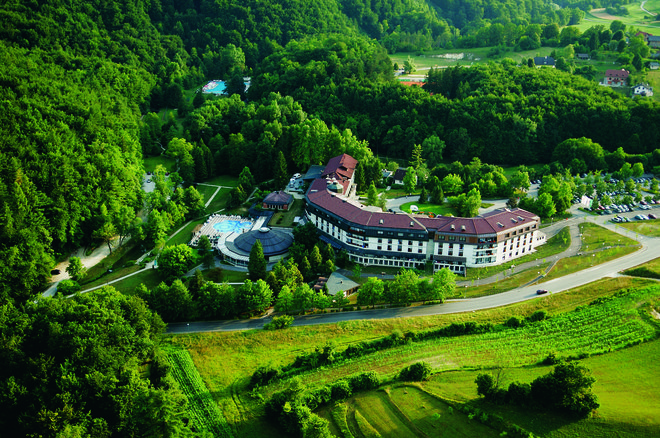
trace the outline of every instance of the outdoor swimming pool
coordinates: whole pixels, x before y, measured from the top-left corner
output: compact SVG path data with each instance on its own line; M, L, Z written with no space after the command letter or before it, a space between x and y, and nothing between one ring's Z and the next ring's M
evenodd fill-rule
M220 94L224 93L225 89L226 89L225 82L221 81L211 81L203 87L203 92L206 93Z
M246 221L229 220L225 220L225 221L214 224L213 227L216 230L223 233L234 232L239 233L252 227L252 222Z

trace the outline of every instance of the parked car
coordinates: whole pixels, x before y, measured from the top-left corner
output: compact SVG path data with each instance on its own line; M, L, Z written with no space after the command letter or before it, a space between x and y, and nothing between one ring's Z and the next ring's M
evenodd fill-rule
M548 293L548 290L542 289L538 289L536 292L537 295L542 295Z
M58 275L62 272L58 269L55 269L51 270L51 275Z
M652 214L650 214L647 216L651 219L657 219L656 215Z

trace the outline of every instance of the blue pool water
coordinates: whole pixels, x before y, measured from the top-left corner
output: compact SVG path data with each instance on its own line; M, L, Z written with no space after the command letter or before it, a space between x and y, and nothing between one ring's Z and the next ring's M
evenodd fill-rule
M226 220L219 223L214 224L213 226L215 230L226 233L231 232L240 232L244 230L252 228L252 223L243 221L231 220Z
M224 93L225 89L226 89L225 82L221 81L213 81L211 82L210 82L205 86L203 91L206 93L220 94Z

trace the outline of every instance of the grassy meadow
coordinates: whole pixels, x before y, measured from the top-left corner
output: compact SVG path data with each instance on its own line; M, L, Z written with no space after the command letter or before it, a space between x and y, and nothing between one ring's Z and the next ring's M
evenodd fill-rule
M390 378L406 365L418 360L427 360L437 373L422 389L447 399L472 402L476 397L474 377L458 378L460 373L471 373L480 368L503 367L506 376L527 372L526 381L548 371L534 365L551 351L561 356L614 352L586 359L584 363L615 354L621 355L658 342L622 349L628 344L657 338L658 326L650 316L650 303L657 307L660 287L654 288L596 306L585 306L595 299L623 289L642 289L657 283L645 279L621 277L600 281L580 288L505 307L464 314L366 321L356 321L292 328L282 331L253 331L167 336L166 343L188 350L208 389L223 412L235 436L285 436L263 418L263 401L273 392L288 385L288 381L275 382L256 391L247 391L246 386L253 371L261 365L282 366L292 362L295 357L331 342L339 352L350 344L390 335L394 331L425 330L442 327L455 322L488 322L500 324L512 316L526 317L537 310L546 310L552 318L544 322L520 328L452 338L441 338L397 347L304 373L300 379L308 385L327 383L355 372L375 370L383 377ZM340 430L335 417L350 430L359 430L356 412L382 436L435 436L436 431L453 428L475 436L467 426L477 422L466 421L456 412L449 414L448 407L412 390L387 387L383 390L356 395L340 413L320 412L332 421L335 432ZM601 408L597 418L571 423L564 422L547 436L571 436L562 433L579 430L582 436L604 436L597 431L604 426L624 429L620 422L640 433L635 418L645 418L652 431L660 425L659 417L648 416L656 409L645 402L620 412L618 405ZM605 382L616 380L615 369L604 360L590 365L602 385L594 388L602 403L615 397L609 394L617 388ZM626 386L616 400L632 399L635 395ZM655 371L640 363L640 369L632 371L641 377ZM538 433L519 419L521 426Z
M618 226L622 227L639 234L651 237L660 237L660 219L654 219L656 220L640 221L630 222L618 224Z

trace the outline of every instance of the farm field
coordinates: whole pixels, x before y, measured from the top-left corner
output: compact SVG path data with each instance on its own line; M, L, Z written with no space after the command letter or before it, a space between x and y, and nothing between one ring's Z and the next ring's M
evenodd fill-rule
M658 16L652 17L641 9L641 1L637 1L624 5L628 10L629 14L625 16L617 16L609 15L603 8L593 9L585 14L585 19L579 24L576 27L583 31L597 24L602 24L608 27L610 22L614 20L618 20L624 23L628 27L634 27L640 30L654 34L654 31L657 32L657 27L660 23L658 20ZM648 0L645 4L645 9L658 14L660 11L660 3L656 0Z
M167 359L171 367L172 375L187 398L189 402L188 407L188 414L194 422L196 431L210 433L217 438L234 438L230 430L222 413L214 402L212 396L204 384L187 351L183 350L172 350L167 352Z
M484 63L505 58L510 58L519 63L528 58L538 56L548 56L556 48L546 47L542 47L535 50L516 52L511 51L503 54L502 56L489 58L485 55L492 49L489 47L481 48L438 50L428 51L419 56L417 52L399 52L389 55L393 63L398 63L401 67L409 56L413 59L418 71L410 75L399 76L398 79L405 79L411 76L426 75L426 70L433 68L454 66L458 65L463 66L467 66Z
M332 381L357 371L375 370L384 377L391 377L405 365L417 360L427 360L436 370L456 370L466 367L486 367L495 366L516 367L533 365L553 350L560 356L587 354L616 350L628 344L657 337L657 325L644 316L647 309L644 304L660 296L660 288L651 288L595 306L584 306L600 296L607 296L618 290L630 288L641 289L655 282L642 279L622 277L602 281L578 289L511 306L476 313L375 321L358 321L290 329L281 332L251 331L236 333L213 333L170 336L167 341L187 349L206 384L223 411L236 436L281 436L279 432L270 428L262 418L263 406L260 400L287 383L275 383L261 389L258 398L244 389L253 370L262 365L283 366L302 353L324 345L331 339L337 352L354 342L379 338L395 331L424 330L445 326L453 322L484 322L501 323L513 315L524 317L540 309L548 310L551 319L521 328L454 338L441 338L386 350L326 368L307 372L301 378L306 384ZM573 311L577 305L581 310Z
M482 437L486 438L499 436L496 431L475 421L471 421L466 414L456 411L448 404L428 394L416 386L408 385L400 385L360 394L351 398L333 410L341 410L349 430L354 437L367 435L356 419L360 414L381 437L411 437L428 436L454 438ZM321 414L330 420L325 409ZM333 413L332 419L338 414Z
M660 371L653 360L648 359L660 356L660 340L656 340L607 354L584 359L579 362L590 369L596 380L593 389L601 405L595 418L573 422L569 422L554 415L535 412L525 412L514 408L490 405L479 400L476 391L475 378L485 370L458 370L439 373L432 376L430 380L422 384L423 389L447 399L469 403L497 414L543 438L555 438L575 436L584 436L600 438L619 437L657 437L660 433L660 396L649 383L660 379ZM528 382L552 370L551 366L530 366L503 369L500 375L501 387L507 387L513 381ZM494 374L498 370L486 370ZM617 428L614 436L613 427Z

